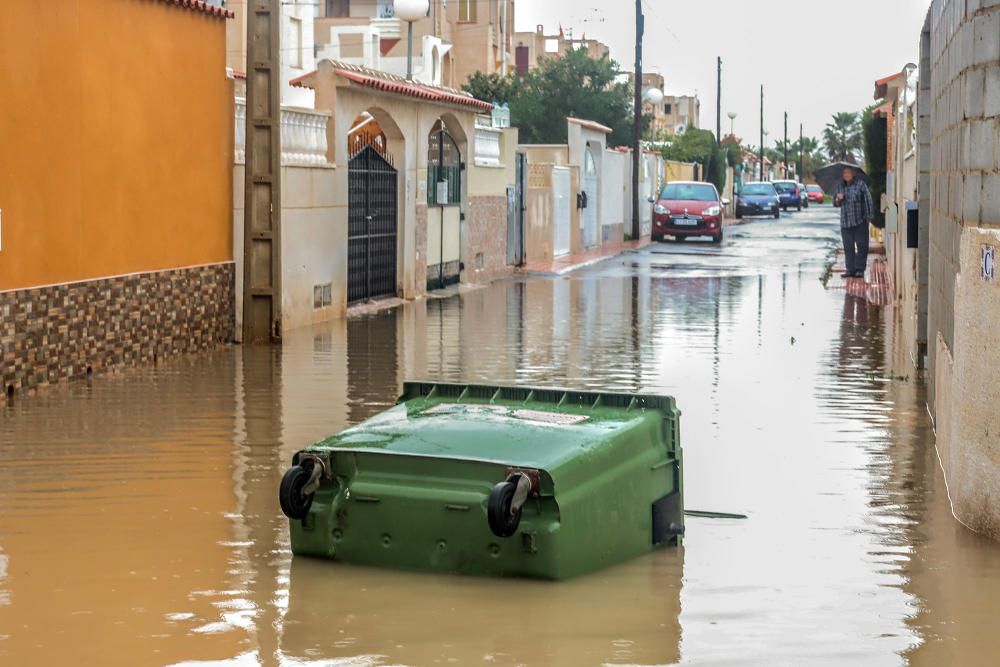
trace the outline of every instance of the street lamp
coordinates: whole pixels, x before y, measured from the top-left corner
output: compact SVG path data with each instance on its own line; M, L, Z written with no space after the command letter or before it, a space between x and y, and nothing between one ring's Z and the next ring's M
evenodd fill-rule
M394 5L395 16L400 19L407 22L408 26L407 67L407 72L406 76L407 80L412 80L413 76L412 68L413 54L413 22L426 17L429 10L429 0L395 0Z
M734 121L738 113L730 111L727 115L731 122L731 127L730 136L734 136Z
M768 179L765 175L765 164L766 158L765 154L768 136L770 135L770 131L766 129L763 132L764 141L762 142L761 151L761 181L767 181Z
M657 88L653 87L649 87L644 90L643 95L643 100L651 105L655 106L661 103L664 98L664 93Z

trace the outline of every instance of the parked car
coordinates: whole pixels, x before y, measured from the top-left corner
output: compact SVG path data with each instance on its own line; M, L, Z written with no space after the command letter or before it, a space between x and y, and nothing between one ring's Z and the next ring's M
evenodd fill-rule
M721 243L723 239L724 214L722 209L730 202L721 199L714 185L701 182L678 182L668 182L662 189L654 207L652 237L654 241L662 241L665 236L671 236L677 241L682 241L691 236L711 236L714 243Z
M798 211L802 209L802 195L797 182L788 180L780 180L772 182L779 196L780 203L782 210L789 210L787 208L796 207Z
M806 186L802 183L798 183L799 190L800 194L800 199L802 203L802 208L809 208L809 200L807 194Z
M822 204L825 199L825 194L822 188L816 184L810 184L806 186L806 191L807 199L811 202Z
M741 218L745 216L754 216L769 215L776 219L780 218L780 206L778 194L773 184L769 182L755 182L744 184L738 195L735 213L737 218Z

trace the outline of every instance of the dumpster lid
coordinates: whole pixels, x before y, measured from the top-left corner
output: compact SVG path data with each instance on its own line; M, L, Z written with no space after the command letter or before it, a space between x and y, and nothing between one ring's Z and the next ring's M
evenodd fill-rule
M342 449L485 461L549 469L579 454L580 450L599 445L620 431L631 429L650 419L676 418L679 414L671 397L475 385L460 385L422 382L407 383L397 406L315 444L312 449Z

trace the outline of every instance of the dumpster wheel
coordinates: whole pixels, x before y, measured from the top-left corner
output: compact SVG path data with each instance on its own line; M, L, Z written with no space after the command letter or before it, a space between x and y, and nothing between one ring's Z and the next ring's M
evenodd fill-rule
M487 507L487 516L490 529L496 536L506 538L515 534L520 523L523 505L531 488L531 481L524 473L513 473L506 480L495 485L490 492Z
M313 461L304 461L303 464L292 466L285 474L282 479L279 490L279 500L282 511L289 519L300 520L306 517L313 502L314 492L305 492L307 486L310 486L313 481L314 473L318 468Z

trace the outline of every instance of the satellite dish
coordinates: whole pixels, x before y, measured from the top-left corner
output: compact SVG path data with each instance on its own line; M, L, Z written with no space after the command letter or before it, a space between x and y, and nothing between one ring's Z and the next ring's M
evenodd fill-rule
M684 123L679 123L675 128L675 134L682 134L686 131L687 127Z

